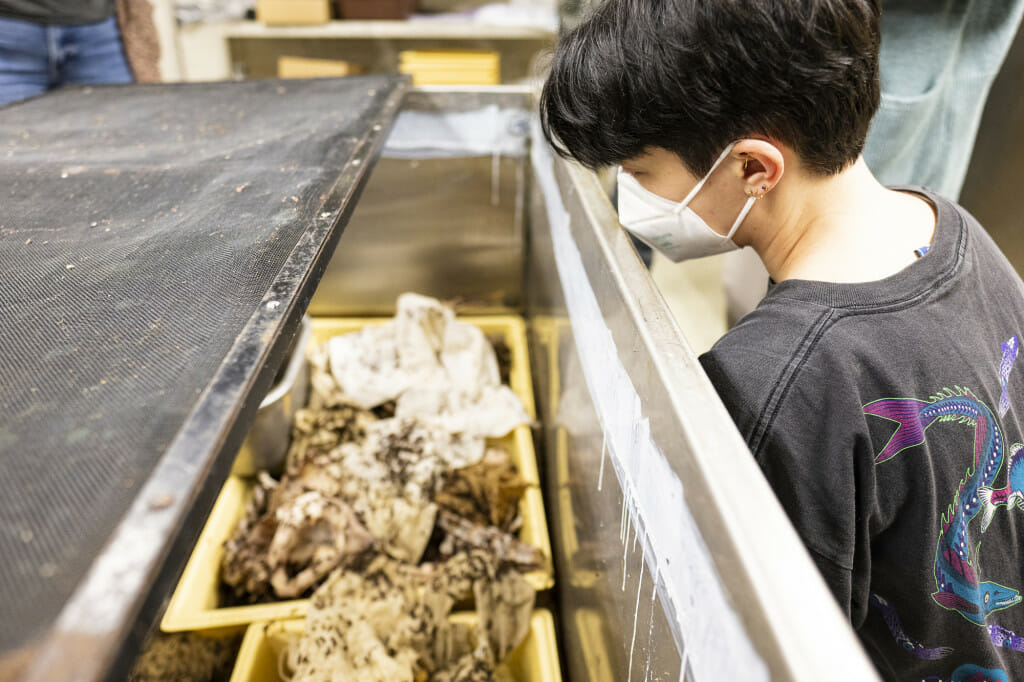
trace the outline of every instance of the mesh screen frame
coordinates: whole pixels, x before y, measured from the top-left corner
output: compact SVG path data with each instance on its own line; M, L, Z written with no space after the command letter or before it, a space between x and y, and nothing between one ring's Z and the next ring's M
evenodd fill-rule
M275 370L263 366L277 361L312 294L393 118L406 81L389 76L345 79L72 88L0 108L0 521L0 595L5 611L0 623L0 656L39 644L76 596L78 621L88 620L88 576L116 549L116 534L152 510L154 534L136 554L121 549L114 561L140 562L135 579L142 591L112 589L109 597L125 608L97 608L97 631L122 633L178 534L191 507L228 472L227 452L240 438ZM153 497L162 477L169 490Z

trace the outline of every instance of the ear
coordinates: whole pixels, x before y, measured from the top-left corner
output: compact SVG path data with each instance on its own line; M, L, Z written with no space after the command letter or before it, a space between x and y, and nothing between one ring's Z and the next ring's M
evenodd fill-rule
M762 196L773 189L781 179L785 170L784 155L777 145L767 140L747 138L737 142L732 151L731 155L739 160L740 176L744 183L746 190L756 196Z

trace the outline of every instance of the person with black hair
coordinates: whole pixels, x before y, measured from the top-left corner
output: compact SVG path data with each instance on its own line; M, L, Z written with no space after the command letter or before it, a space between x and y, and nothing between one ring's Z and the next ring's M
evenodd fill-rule
M882 101L873 119L862 155L874 175L886 185L921 185L957 201L966 176L988 94L1008 54L1024 13L1024 0L986 0L982 2L937 2L933 0L885 0L882 14L879 65ZM767 289L768 275L750 249L727 254L721 263L728 318L733 323L755 308Z
M619 218L626 229L675 261L752 246L773 280L761 304L699 359L871 659L885 679L1000 680L1024 676L1024 516L1024 386L1013 371L1024 321L1024 283L976 220L955 203L922 188L889 188L877 182L862 158L865 138L879 102L880 0L607 0L558 42L539 105L544 133L556 151L591 168L619 165Z

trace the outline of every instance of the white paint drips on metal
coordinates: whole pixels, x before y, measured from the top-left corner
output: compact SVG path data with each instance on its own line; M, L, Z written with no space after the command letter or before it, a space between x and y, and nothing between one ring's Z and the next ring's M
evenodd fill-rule
M742 679L754 682L768 682L768 669L756 652L735 611L730 606L712 559L684 497L683 485L654 441L638 394L620 359L610 331L607 327L570 228L570 218L565 209L554 173L553 160L535 117L532 158L535 179L544 195L558 276L561 283L574 336L588 341L577 345L583 372L624 497L623 511L628 517L622 524L622 530L630 523L645 534L642 543L651 547L644 560L652 563L651 573L658 576L658 583L677 642L685 642L679 679L683 679L688 664L696 680Z
M634 621L629 660L627 682L631 682L632 678L632 673L634 654L636 642L639 609L641 593L643 582L644 562L641 562L641 568L638 583L637 594L634 615Z

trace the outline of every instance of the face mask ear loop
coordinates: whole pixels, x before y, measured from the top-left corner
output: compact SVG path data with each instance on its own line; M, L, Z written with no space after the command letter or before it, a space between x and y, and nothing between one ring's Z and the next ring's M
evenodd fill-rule
M725 238L730 240L734 235L745 218L752 208L758 197L752 196L747 199L744 206L739 215L734 222Z
M729 144L716 160L705 175L694 187L691 191L677 206L674 211L677 214L681 213L704 185L714 171L727 157L737 142L734 142Z

